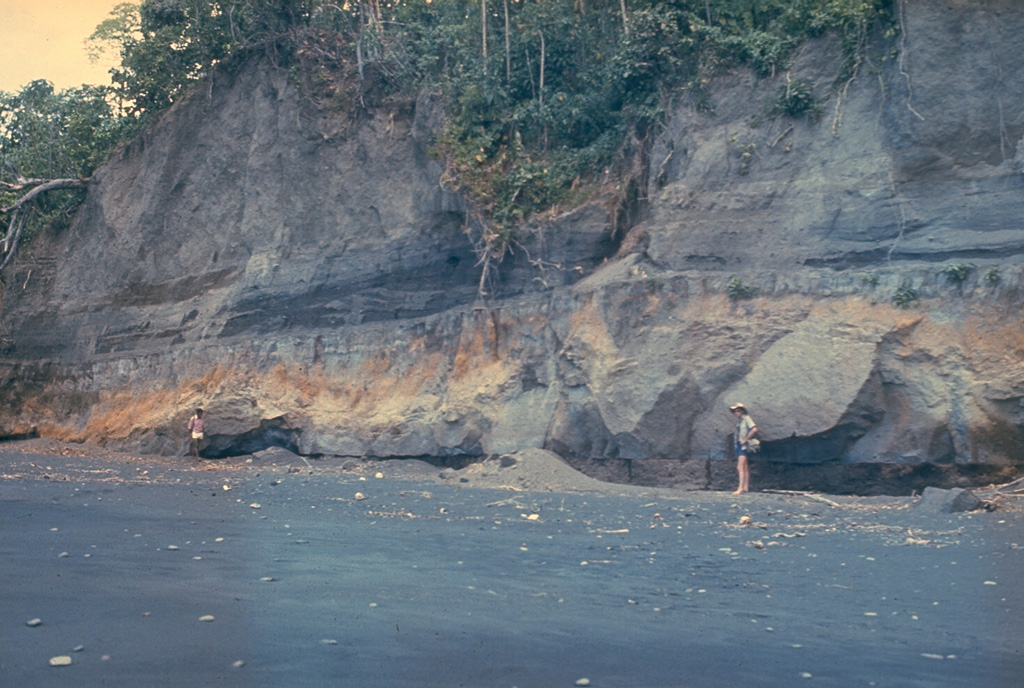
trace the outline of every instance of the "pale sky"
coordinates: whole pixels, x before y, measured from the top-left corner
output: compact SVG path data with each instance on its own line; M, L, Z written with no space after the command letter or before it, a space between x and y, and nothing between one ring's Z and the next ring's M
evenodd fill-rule
M110 83L108 70L118 62L116 56L111 56L106 63L91 63L86 52L85 41L115 6L128 0L0 0L0 91L16 92L34 79L46 79L53 83L57 90L87 83L104 85Z

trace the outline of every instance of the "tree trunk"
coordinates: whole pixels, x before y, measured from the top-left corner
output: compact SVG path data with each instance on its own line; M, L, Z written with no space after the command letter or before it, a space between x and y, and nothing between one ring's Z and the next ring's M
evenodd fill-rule
M544 96L545 66L546 52L545 38L542 31L540 32L541 46L540 62L539 83L539 103L543 108Z
M511 80L511 68L510 45L510 20L508 0L504 0L505 35L506 78L508 84Z
M487 41L487 7L486 0L481 0L481 15L482 19L481 23L482 29L482 46L483 68L483 72L486 77L487 71L488 52Z

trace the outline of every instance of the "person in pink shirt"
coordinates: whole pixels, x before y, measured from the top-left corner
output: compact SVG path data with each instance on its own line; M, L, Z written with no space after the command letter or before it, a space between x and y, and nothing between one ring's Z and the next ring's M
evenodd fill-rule
M199 458L199 450L200 444L204 438L205 428L204 413L202 408L198 408L193 416L188 423L188 429L191 434L191 440L193 451L195 458Z

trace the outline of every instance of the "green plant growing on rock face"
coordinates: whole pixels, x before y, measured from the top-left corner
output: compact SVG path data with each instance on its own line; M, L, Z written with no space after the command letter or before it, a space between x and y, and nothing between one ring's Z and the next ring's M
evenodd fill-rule
M879 284L880 279L877 273L872 272L865 275L863 280L868 286L874 287Z
M892 299L892 303L899 308L909 308L918 302L918 290L909 283L904 282L897 289Z
M772 109L775 114L783 114L795 119L806 117L812 121L817 121L821 115L821 106L814 97L812 86L804 82L787 79L787 83L780 87L778 95Z
M738 169L739 174L744 176L749 174L751 164L756 153L756 144L752 142L749 142L738 147L738 152L740 161L740 165Z
M1000 283L1002 278L999 268L996 265L987 270L984 276L985 282L993 286Z
M749 299L754 297L758 291L757 287L744 284L739 277L733 277L727 285L726 291L730 299L734 301Z
M749 141L741 144L736 136L731 136L728 140L730 151L736 155L739 159L739 165L738 170L739 174L744 175L749 174L751 164L755 155L757 154L757 146L755 142Z
M951 281L957 284L963 283L969 275L976 267L974 264L966 263L953 263L945 266L939 271L939 275L943 275Z

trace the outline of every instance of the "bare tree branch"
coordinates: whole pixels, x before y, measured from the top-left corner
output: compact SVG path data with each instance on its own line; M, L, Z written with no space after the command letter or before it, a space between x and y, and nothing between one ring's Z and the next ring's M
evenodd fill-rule
M24 188L31 183L37 183L38 185L11 205L4 208L0 208L0 214L4 214L15 211L36 197L42 194L53 190L75 188L84 188L88 185L89 179L66 178L62 179L43 180L39 179L27 180L21 179L27 183L20 188ZM18 187L12 187L8 190L19 190ZM8 182L3 184L8 187Z
M0 237L0 272L13 260L17 251L27 219L32 212L31 208L26 209L25 206L38 197L48 192L63 189L86 188L90 179L67 178L61 179L31 179L23 177L14 166L10 166L14 177L14 182L0 181L0 190L19 191L30 188L30 190L9 206L0 208L0 215L11 214L7 229Z
M12 217L10 227L2 242L2 251L0 251L0 272L8 265L15 255L28 214L29 213L19 213L16 212Z

